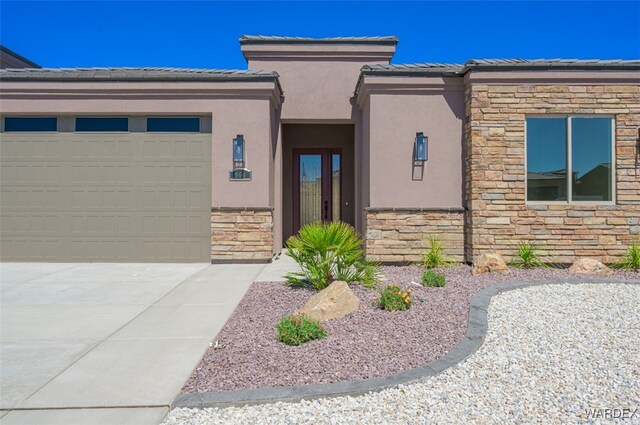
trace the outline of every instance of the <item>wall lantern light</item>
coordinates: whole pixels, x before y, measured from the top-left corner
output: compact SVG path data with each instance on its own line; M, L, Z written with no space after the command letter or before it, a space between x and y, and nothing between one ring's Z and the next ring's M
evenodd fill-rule
M232 156L233 164L233 169L229 173L229 179L233 181L250 181L252 178L252 171L245 168L245 141L243 135L238 135L233 140L233 152Z
M234 168L244 168L245 156L245 143L243 135L237 135L233 140L233 158Z
M427 161L428 157L428 136L426 136L421 132L417 132L416 134L414 150L414 160L417 162L423 162Z

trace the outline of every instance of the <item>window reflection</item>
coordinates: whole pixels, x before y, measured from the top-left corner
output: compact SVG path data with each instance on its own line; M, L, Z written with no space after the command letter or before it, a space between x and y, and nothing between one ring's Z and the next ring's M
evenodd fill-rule
M531 117L527 119L527 201L611 201L613 197L613 173L612 132L613 120L608 117L565 117L553 118ZM568 143L571 143L571 156L569 166L567 159ZM571 126L571 141L568 137L569 119ZM571 171L572 176L567 176L568 167Z
M572 192L572 200L577 201L612 201L612 170L611 127L612 123L610 118L586 117L573 117L572 122L572 165L573 169Z
M567 132L566 119L562 118L527 118L527 200L532 201L560 201L567 200L567 155L566 136Z

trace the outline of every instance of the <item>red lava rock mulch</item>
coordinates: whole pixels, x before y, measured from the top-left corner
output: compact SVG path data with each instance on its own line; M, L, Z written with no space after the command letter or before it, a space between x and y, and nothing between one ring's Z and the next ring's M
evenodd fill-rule
M461 340L466 331L469 301L476 292L486 287L516 281L539 279L559 279L580 277L565 270L550 269L514 270L508 275L484 275L472 277L469 266L461 265L441 271L447 276L446 288L425 288L410 282L420 282L422 270L418 266L400 267L383 267L387 282L413 289L414 304L408 311L386 312L372 305L378 292L355 284L350 286L361 300L360 310L344 317L326 322L327 338L309 342L299 347L291 347L277 341L275 323L283 316L298 311L315 292L308 289L291 288L282 282L261 282L253 284L220 333L217 338L227 343L224 349L210 348L184 387L183 392L201 392L339 382L388 375L426 364L443 356ZM617 280L640 280L639 273L616 271L611 278Z

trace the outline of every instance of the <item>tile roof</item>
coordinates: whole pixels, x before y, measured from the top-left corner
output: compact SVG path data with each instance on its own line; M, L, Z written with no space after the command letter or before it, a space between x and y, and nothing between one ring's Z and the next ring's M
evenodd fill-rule
M534 60L518 59L472 59L463 64L424 63L410 64L366 65L361 69L364 75L385 75L389 74L398 75L424 74L449 75L462 75L469 71L480 70L579 70L640 70L640 60L621 60L617 59L609 60L557 59L538 59Z
M27 69L0 69L0 81L100 81L123 82L164 82L168 81L181 82L200 82L265 81L274 82L281 94L283 92L278 73L274 71L244 70L223 70L213 69L146 67L141 68L129 67L120 67L114 68L108 67L106 68L49 68Z
M397 36L373 36L351 37L332 37L322 38L300 37L274 36L248 35L243 35L239 40L241 44L267 44L271 43L276 44L378 44L393 45L397 44L398 40Z
M598 71L640 71L640 60L622 60L616 59L610 60L556 59L538 59L534 60L520 59L473 59L461 64L436 63L394 64L384 64L366 65L361 68L361 73L356 84L355 95L359 93L364 76L464 76L467 72L482 71Z
M386 74L401 75L424 74L453 75L459 75L464 69L464 65L460 64L436 63L417 63L413 64L384 64L366 65L361 68L362 74Z
M146 67L142 68L120 67L116 68L50 68L28 69L0 69L0 80L43 80L62 81L67 80L80 81L87 80L94 81L98 80L121 81L226 81L249 80L277 80L279 76L275 71L229 70L178 68Z
M473 59L466 62L465 66L470 69L477 68L494 68L513 69L524 68L528 69L545 68L550 70L557 69L598 70L596 69L617 69L640 70L640 60L627 60L613 59L609 60L591 59L565 59L558 58L554 59L537 59L533 60L519 59Z

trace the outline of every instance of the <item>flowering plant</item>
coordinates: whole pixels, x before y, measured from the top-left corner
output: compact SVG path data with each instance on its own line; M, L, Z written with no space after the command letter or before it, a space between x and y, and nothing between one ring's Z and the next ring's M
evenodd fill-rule
M401 286L393 285L389 285L382 290L379 298L378 303L381 308L387 311L407 310L412 306L412 289L402 290Z
M288 345L297 346L314 339L321 339L327 336L327 332L319 321L313 319L303 313L300 313L289 316L285 316L276 324L278 340Z

